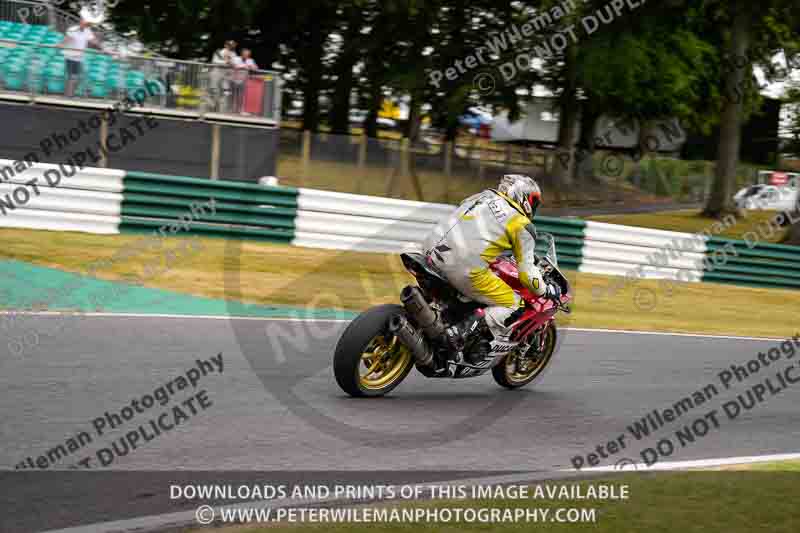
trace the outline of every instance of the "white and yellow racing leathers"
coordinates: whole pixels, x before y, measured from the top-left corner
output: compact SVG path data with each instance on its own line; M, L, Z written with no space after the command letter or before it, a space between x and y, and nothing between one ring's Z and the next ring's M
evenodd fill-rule
M431 256L434 264L447 278L452 285L467 297L490 306L486 311L487 324L496 338L508 336L507 318L521 305L521 299L508 285L490 271L489 266L497 257L504 253L512 252L518 264L521 282L538 295L544 295L547 287L535 262L535 239L525 227L532 223L523 213L521 208L509 198L494 190L487 190L465 200L449 218L439 223L423 242L423 250Z

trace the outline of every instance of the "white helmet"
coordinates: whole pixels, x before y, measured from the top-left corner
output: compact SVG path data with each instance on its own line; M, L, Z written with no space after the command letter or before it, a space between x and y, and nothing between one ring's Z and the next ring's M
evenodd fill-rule
M528 218L532 220L536 214L538 208L542 202L542 195L541 190L536 181L526 175L512 175L503 175L498 188L498 191L513 201L521 207Z

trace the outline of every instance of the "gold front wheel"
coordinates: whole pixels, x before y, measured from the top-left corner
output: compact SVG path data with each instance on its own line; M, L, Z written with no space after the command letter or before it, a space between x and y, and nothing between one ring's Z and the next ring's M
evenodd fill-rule
M552 323L542 331L540 340L536 339L525 355L513 352L508 355L491 370L496 382L504 387L512 389L522 387L540 379L549 367L556 352L558 333L555 323Z

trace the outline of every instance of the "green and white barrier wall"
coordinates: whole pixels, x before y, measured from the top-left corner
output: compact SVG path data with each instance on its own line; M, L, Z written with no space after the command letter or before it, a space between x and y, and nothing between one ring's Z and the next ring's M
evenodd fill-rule
M37 164L0 182L0 226L98 233L150 233L177 220L191 220L188 232L192 234L267 241L307 247L376 252L398 252L414 250L433 224L450 213L455 206L363 196L332 192L93 168L85 168L68 177L69 166ZM561 266L579 271L641 279L669 279L692 282L708 281L767 287L800 288L800 247L764 244L564 218L537 217L537 231L554 234ZM19 204L24 195L17 190L34 179L38 182L38 195L31 192L29 201ZM59 171L63 177L56 186L49 186L45 175L49 169ZM214 198L216 212L191 208ZM0 178L4 169L15 162L0 159Z

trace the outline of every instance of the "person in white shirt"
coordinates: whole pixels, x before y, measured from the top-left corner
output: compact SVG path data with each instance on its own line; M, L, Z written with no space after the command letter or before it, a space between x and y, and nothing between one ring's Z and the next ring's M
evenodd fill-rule
M74 95L75 89L81 78L83 67L84 50L89 46L98 47L98 41L95 35L90 28L90 22L82 18L78 26L71 27L65 32L65 37L59 45L65 49L63 53L66 61L67 81L65 94L70 97Z
M258 66L252 58L252 54L251 49L242 49L241 56L235 56L231 62L235 70L233 78L233 99L235 112L243 112L244 104L244 98L245 84L249 76L251 71L258 70Z
M212 64L216 66L211 70L209 89L218 111L225 111L227 96L229 96L231 91L230 70L237 57L236 50L237 45L236 41L229 40L224 43L223 48L215 51L212 57Z
M224 43L223 48L217 50L212 57L212 64L221 65L231 65L233 58L236 54L235 50L237 46L236 41L229 40Z

